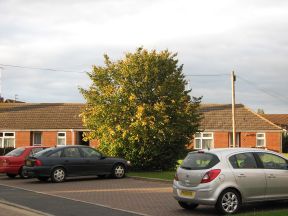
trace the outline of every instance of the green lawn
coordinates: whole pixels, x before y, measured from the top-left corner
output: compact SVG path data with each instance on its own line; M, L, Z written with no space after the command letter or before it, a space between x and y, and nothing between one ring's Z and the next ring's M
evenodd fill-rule
M258 211L251 213L236 214L238 215L236 216L287 216L288 214L288 210L276 210L274 211Z
M143 172L132 172L132 171L127 174L127 175L131 177L133 176L138 177L155 178L157 179L170 180L172 181L174 179L175 171L159 171Z

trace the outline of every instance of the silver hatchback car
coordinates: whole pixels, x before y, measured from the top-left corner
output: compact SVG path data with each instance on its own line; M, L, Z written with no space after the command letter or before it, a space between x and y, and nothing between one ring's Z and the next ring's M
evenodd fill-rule
M232 214L237 212L242 204L261 201L288 199L288 160L280 154L271 151L249 148L229 148L221 149L201 150L189 153L181 165L176 172L173 184L173 193L180 206L186 209L195 209L199 204L208 205L214 205L219 212L223 214Z

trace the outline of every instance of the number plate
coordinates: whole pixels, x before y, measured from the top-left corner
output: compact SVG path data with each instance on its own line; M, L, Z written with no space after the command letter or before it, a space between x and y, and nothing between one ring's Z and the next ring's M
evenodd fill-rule
M180 193L181 196L189 197L190 198L194 198L195 196L195 192L193 191L181 190Z
M29 166L31 166L31 161L26 161L26 165Z

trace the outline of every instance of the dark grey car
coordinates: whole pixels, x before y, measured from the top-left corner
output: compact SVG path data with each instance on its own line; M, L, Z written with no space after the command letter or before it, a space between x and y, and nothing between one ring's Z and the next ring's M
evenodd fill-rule
M47 181L50 177L52 182L63 182L67 177L72 176L83 176L96 175L100 177L110 175L116 178L121 178L125 177L126 172L130 162L124 159L120 158L107 157L102 154L93 148L84 146L71 145L73 146L65 146L61 147L49 148L45 150L40 152L34 156L30 157L26 160L26 164L23 168L27 174L32 177L37 177L41 181Z
M173 185L173 192L181 207L189 209L195 209L199 204L210 205L214 205L221 213L230 214L236 213L242 204L262 201L288 199L288 160L280 154L270 151L258 149L232 148L228 149L222 149L202 150L194 152L188 154L182 164L177 170Z

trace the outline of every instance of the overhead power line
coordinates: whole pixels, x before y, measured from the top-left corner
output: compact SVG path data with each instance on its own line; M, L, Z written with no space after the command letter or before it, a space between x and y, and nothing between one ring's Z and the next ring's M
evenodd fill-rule
M19 68L25 69L40 70L52 71L59 72L74 73L85 73L85 71L80 72L80 71L64 70L57 69L53 68L45 68L39 67L23 66L17 65L1 64L0 62L0 66L4 67L8 67Z
M274 98L277 98L283 102L288 103L288 98L284 96L270 90L265 89L260 87L255 83L238 75L237 76L238 78L244 81L248 84L252 86L259 91L265 93L265 94L270 96Z
M187 74L184 76L190 77L194 77L192 76L196 77L199 76L197 77L204 76L202 77L213 76L211 77L220 76L229 76L231 75L227 73L227 74L222 73L224 74Z

